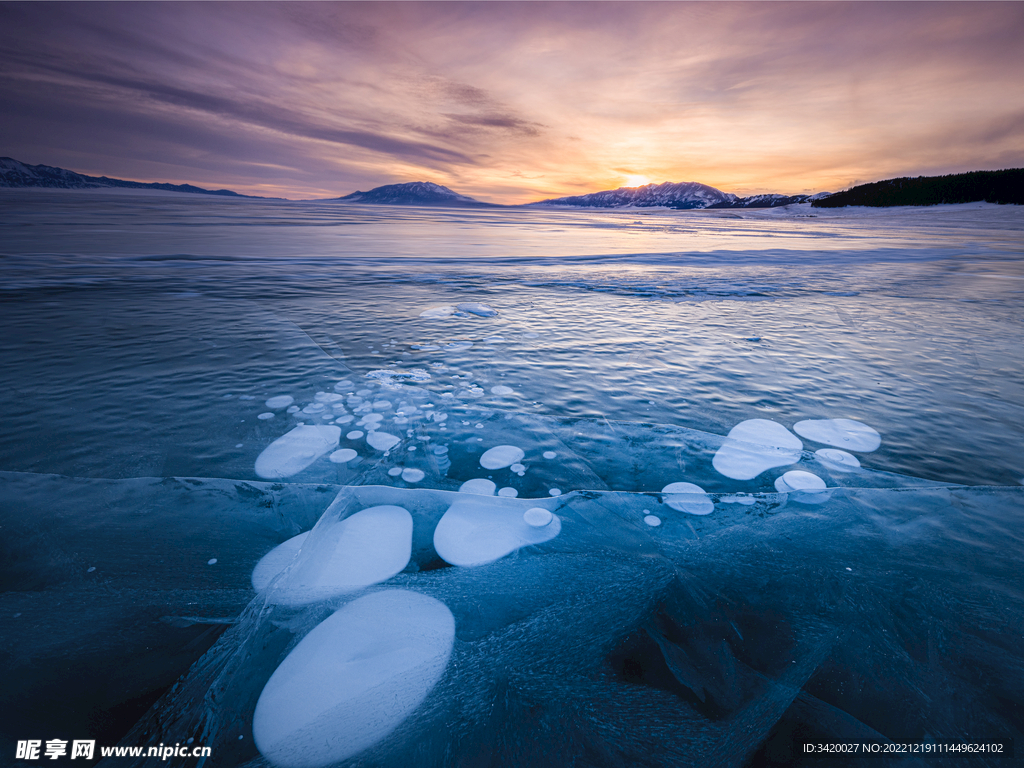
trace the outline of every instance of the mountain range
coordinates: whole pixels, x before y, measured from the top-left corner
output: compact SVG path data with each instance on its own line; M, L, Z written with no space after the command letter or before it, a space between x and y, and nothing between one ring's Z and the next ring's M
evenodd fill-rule
M942 203L960 203L981 200L997 203L1024 204L1024 168L998 171L981 171L935 177L897 178L856 186L842 192L801 195L764 194L740 197L697 182L651 184L543 200L519 206L505 206L479 201L432 182L412 182L386 185L323 201L361 204L498 208L516 207L599 208L660 207L678 209L769 208L809 202L815 207L931 205ZM209 190L188 184L150 183L91 176L56 167L26 164L3 156L0 160L0 188L28 188L33 187L71 189L120 188L148 189L258 199L226 189Z

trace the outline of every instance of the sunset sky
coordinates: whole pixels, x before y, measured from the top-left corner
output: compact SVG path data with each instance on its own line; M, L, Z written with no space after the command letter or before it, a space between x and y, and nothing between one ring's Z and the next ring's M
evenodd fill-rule
M226 187L244 193L295 198L331 197L395 182L428 180L489 202L514 203L661 181L699 181L737 194L833 191L881 178L1024 166L1024 3L613 2L297 3L82 3L0 3L0 156L122 178Z

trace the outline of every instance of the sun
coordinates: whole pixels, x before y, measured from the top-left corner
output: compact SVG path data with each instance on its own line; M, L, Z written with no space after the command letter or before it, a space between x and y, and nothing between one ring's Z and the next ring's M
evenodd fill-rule
M639 187L651 183L651 179L645 176L639 175L632 175L628 174L624 176L626 181L624 186L629 187Z

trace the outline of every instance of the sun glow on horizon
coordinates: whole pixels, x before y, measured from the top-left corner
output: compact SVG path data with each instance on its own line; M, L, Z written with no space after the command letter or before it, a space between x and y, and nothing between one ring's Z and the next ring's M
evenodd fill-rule
M631 188L640 187L652 183L652 181L649 177L641 175L632 175L628 174L624 176L625 182L623 186Z

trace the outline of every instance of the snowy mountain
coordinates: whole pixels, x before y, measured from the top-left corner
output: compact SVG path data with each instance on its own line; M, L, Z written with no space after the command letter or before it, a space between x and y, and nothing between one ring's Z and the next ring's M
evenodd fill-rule
M491 206L491 205L457 193L446 187L428 182L411 182L380 186L365 192L360 191L335 199L339 201L375 204L398 205L469 206Z
M534 206L561 206L602 208L637 207L665 207L685 209L704 208L723 203L735 201L737 197L709 186L695 182L676 183L666 182L661 184L650 184L635 188L626 187L582 195L550 199L528 204Z
M29 188L34 187L70 189L117 188L155 189L168 191L238 197L252 197L227 190L208 190L187 184L147 183L100 177L92 177L61 168L42 165L28 165L8 157L1 157L0 162L0 188Z
M802 195L789 196L778 194L764 194L741 198L706 185L695 182L672 183L667 182L632 188L627 187L583 195L544 200L530 205L611 208L628 207L665 207L679 209L761 208L776 207L827 197L829 193L820 193L814 196Z

